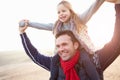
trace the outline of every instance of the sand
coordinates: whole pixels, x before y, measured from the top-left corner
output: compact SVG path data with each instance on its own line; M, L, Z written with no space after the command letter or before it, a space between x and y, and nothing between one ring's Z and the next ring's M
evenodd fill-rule
M29 59L29 58L25 53L24 51L6 51L4 52L0 52L0 80L49 80L49 72L44 69L40 67ZM105 70L104 75L104 79L107 80L120 80L120 66L119 68L120 62L120 57L118 57L114 62L113 64L112 64Z

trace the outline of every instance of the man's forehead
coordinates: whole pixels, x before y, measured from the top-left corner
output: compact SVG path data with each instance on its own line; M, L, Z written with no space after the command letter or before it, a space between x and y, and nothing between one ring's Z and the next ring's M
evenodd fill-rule
M70 36L66 35L62 35L60 36L56 39L56 43L59 42L67 41L71 40Z
M66 34L64 35L59 36L56 40L63 39L71 39L70 36L69 36Z

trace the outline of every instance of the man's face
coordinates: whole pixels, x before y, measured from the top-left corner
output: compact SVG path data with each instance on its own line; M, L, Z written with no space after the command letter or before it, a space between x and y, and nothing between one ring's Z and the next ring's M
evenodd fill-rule
M61 58L62 60L66 61L72 58L74 55L76 51L76 50L78 47L79 46L77 42L73 43L71 39L68 35L63 35L59 36L56 40L56 46L58 54Z

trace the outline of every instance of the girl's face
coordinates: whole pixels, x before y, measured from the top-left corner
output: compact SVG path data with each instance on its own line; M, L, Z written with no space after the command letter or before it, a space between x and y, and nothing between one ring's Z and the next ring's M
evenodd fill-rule
M58 19L62 22L67 23L70 19L71 14L69 9L67 8L62 4L58 5Z

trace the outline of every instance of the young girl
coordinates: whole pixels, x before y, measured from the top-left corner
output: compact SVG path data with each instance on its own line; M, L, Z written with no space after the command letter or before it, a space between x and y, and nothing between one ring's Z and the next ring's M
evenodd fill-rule
M32 22L28 22L28 26L40 29L53 31L54 35L55 34L62 30L69 30L73 31L76 36L78 39L80 43L82 48L83 48L89 53L93 54L95 49L94 50L94 46L89 37L87 33L87 29L86 25L85 25L92 16L99 8L104 1L105 0L96 0L90 7L90 8L81 15L78 15L74 12L70 3L66 1L62 0L58 5L57 7L58 11L57 10L58 14L58 19L55 24L45 24ZM19 26L24 26L23 24L25 20L21 21L20 20Z

